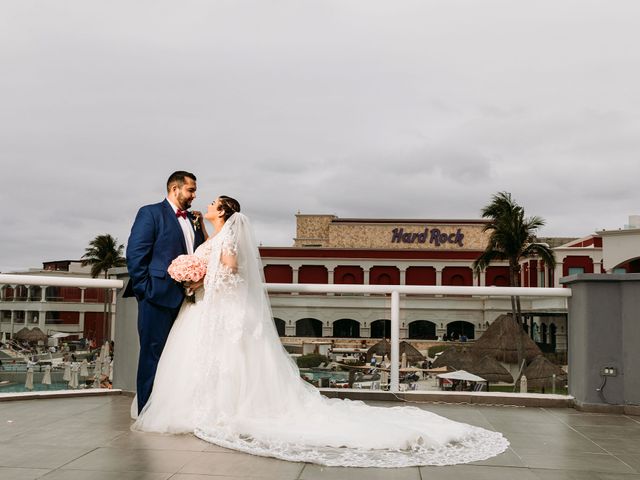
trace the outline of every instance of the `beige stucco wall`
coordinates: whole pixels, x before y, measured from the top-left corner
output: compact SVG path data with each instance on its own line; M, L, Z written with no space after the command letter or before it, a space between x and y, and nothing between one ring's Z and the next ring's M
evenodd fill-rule
M488 233L482 231L484 225L463 222L455 224L451 223L415 223L398 221L398 223L368 223L364 221L360 223L343 223L334 221L337 217L330 215L297 215L297 235L294 246L303 246L312 244L324 247L342 248L438 250L482 250L486 247ZM435 241L433 234L436 229L447 235L448 241L443 242ZM396 229L396 241L393 241ZM403 236L398 235L401 231Z
M329 232L329 226L336 217L333 215L312 215L296 214L296 220L297 224L296 237L294 240L294 247L300 247L310 245L315 245L324 247L328 246Z

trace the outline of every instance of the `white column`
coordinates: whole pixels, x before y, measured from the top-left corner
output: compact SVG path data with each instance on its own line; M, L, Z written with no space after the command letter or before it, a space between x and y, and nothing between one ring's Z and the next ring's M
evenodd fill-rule
M80 329L83 333L84 332L84 328L85 322L85 312L79 312L79 331ZM83 334L82 337L84 337L84 333Z
M80 303L85 303L85 294L86 288L84 287L80 287L81 293Z
M601 269L601 262L595 260L591 263L593 263L593 273L599 274Z
M553 286L549 284L550 282L550 270L549 268L545 263L544 268L544 277L545 287L551 287Z
M442 277L443 267L441 266L437 266L435 267L436 271L436 284L437 286L441 286L442 284Z
M14 302L16 301L17 293L17 285L11 285L12 291L12 301Z
M482 270L477 276L478 286L486 286L486 270Z
M398 267L399 269L400 276L399 280L400 285L406 285L406 273L407 267L403 266L404 267Z
M108 317L109 325L108 340L112 340L115 338L116 314L115 310L116 310L117 291L115 288L109 290L110 300L111 303L108 314L109 314L109 319Z
M369 285L370 283L370 267L368 267L362 266L363 272L363 285ZM370 294L365 292L364 296L370 296Z
M26 327L28 324L29 323L28 312L26 309L24 312L24 326Z
M47 286L41 286L41 299L40 301L44 303L45 301L46 303L46 298Z
M14 331L15 319L16 315L15 314L15 310L11 310L11 339L13 340Z
M299 282L299 266L295 266L293 267L292 268L292 283L294 284L298 284ZM291 292L290 295L299 295L299 292Z
M370 283L370 268L368 267L362 267L363 269L363 276L364 274L363 283L365 285L369 285Z
M562 279L563 273L563 261L561 261L556 263L556 265L554 273L554 287L559 287L560 285L559 281L561 277Z
M31 301L31 296L32 290L31 292L32 287L31 286L27 286L27 294L26 301Z
M396 290L391 293L391 325L390 346L391 350L390 355L391 368L390 373L390 392L399 392L399 349L400 327L399 309L400 307L399 294Z
M328 274L328 284L334 284L334 270L336 266L337 265L326 265L327 270ZM336 294L332 293L327 293L328 296L333 296Z

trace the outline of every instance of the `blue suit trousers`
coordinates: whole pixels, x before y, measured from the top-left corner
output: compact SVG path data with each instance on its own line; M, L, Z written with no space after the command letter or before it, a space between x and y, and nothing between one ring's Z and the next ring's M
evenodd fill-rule
M157 305L145 299L138 300L138 329L140 345L139 361L137 375L137 390L138 412L140 412L148 400L151 393L159 360L173 323L178 314L180 307L170 308Z

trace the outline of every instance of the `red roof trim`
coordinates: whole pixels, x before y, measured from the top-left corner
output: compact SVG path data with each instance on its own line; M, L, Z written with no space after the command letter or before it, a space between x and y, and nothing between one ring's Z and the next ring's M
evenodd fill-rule
M336 218L330 223L369 223L396 224L455 224L453 225L478 224L483 225L489 223L489 220L467 219L393 219L373 218L369 219L365 218Z
M474 260L480 255L481 251L475 250L458 251L454 250L389 250L355 249L315 248L279 247L259 247L260 254L263 259L270 258L334 258L359 259L447 259Z

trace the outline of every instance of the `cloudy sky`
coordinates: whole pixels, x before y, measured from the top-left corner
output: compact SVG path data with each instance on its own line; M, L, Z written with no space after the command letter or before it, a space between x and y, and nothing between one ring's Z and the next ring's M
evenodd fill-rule
M235 196L253 220L258 239L265 245L289 246L295 234L294 213L330 213L345 217L437 218L475 218L494 192L508 190L525 209L548 220L542 236L584 236L600 228L619 228L640 208L640 1L444 0L437 1L311 0L49 1L5 0L0 6L0 161L2 172L0 223L0 271L41 265L42 261L79 258L91 238L108 232L124 243L138 207L163 199L166 176L176 169L192 170L199 178L195 207L202 208L220 193Z

